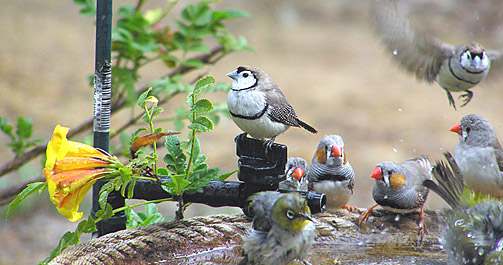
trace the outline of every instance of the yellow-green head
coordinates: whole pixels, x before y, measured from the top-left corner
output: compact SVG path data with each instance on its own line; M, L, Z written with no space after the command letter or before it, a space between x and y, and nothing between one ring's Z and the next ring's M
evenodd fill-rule
M300 194L296 192L287 193L276 201L273 207L273 215L274 221L284 229L293 232L299 232L303 230L306 225L313 221L311 218L311 213L306 201Z

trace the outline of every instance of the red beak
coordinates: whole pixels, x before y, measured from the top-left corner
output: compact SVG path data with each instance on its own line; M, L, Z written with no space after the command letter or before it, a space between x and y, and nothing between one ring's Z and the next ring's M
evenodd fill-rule
M293 177L299 181L300 181L304 174L304 170L301 168L296 168L292 174L290 175Z
M458 123L452 127L450 129L451 132L454 132L460 135L461 135L461 133L460 122Z
M342 146L338 145L333 145L331 155L329 156L334 157L341 157L343 152L342 150Z
M371 174L370 177L378 180L382 180L382 171L380 167L376 167Z

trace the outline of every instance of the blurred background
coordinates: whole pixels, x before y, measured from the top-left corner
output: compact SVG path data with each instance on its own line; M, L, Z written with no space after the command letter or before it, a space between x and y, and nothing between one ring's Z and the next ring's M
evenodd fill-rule
M250 13L252 18L236 20L226 25L233 34L245 36L255 51L231 54L206 71L220 82L231 82L225 74L246 63L262 68L281 88L300 118L319 130L316 136L296 127L277 137L276 142L288 145L288 156L298 156L310 161L319 141L324 135L338 134L343 137L348 158L356 173L356 185L350 205L367 208L374 204L371 194L373 181L369 176L376 164L385 160L400 161L426 153L434 164L446 150L453 152L459 138L448 129L468 113L477 113L490 120L501 140L503 133L502 102L501 69L491 69L492 77L473 89L474 97L468 105L455 111L448 104L445 92L438 85L419 82L392 62L367 19L369 1L338 0L296 1L267 1L225 0L214 5L214 9L241 9ZM42 0L4 1L0 10L0 114L12 123L20 116L33 118L35 137L48 141L56 124L74 127L93 114L93 90L85 79L94 71L94 19L80 16L77 7L70 1ZM503 7L499 0L471 1L448 0L444 1L414 1L396 4L415 27L451 44L461 44L476 40L489 49L503 48ZM75 230L75 225L59 215L45 193L20 205L9 220L5 220L6 206L0 207L0 260L0 264L33 264L44 259L66 230ZM230 119L223 118L213 132L199 135L203 153L207 155L209 165L227 171L238 168L233 138L241 132ZM39 159L0 179L0 189L40 175L41 163ZM240 209L191 206L187 212L187 217L215 213L239 213ZM142 73L140 85L145 86L152 80L166 74L165 68L151 65ZM168 220L173 218L175 203L165 203L158 206ZM444 206L436 195L430 195L426 208L437 209ZM0 165L14 157L7 148L1 148ZM129 110L112 118L112 127L131 115ZM226 93L205 95L215 102L226 102ZM164 117L169 117L178 104L164 106ZM80 207L87 215L90 209L90 197ZM187 1L181 1L171 14L178 14ZM147 8L162 5L164 1L148 1ZM10 140L0 133L0 142L2 146ZM170 123L159 125L167 129L173 128ZM172 102L184 101L185 94Z

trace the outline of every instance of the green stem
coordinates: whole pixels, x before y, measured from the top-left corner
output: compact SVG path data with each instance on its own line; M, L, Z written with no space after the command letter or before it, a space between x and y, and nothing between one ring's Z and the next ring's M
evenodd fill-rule
M173 199L171 198L167 198L163 199L160 199L156 200L146 201L139 203L122 207L115 209L112 211L114 214L118 212L123 211L127 209L128 209L145 205L152 203L158 203L168 201L173 201Z

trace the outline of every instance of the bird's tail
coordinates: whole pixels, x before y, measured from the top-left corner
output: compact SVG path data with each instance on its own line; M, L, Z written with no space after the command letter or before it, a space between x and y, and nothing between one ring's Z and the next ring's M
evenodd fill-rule
M306 123L300 120L298 120L299 125L303 128L307 130L312 133L316 134L318 131L314 128Z
M464 191L463 176L457 164L452 156L448 151L444 155L446 159L447 163L444 161L437 161L433 171L433 174L437 182L437 184L431 180L425 180L423 183L424 186L430 189L436 193L453 208L457 208L461 207L461 202Z

